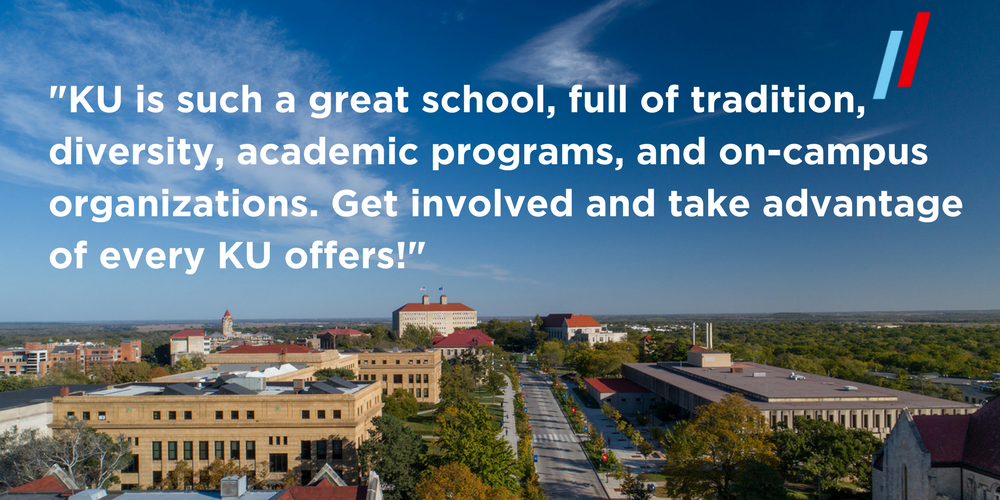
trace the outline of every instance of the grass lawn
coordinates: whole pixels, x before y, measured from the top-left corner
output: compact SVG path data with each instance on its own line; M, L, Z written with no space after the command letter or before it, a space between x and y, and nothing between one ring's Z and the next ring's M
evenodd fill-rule
M415 431L419 435L433 435L433 429L435 425L436 412L419 415L414 415L408 418L403 424Z
M656 482L663 481L667 478L664 475L656 473L643 473L638 476L641 481L650 482Z

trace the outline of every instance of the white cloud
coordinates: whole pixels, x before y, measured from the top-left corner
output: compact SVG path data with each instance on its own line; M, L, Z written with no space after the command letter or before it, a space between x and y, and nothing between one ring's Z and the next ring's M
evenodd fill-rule
M629 0L608 0L555 26L525 43L487 70L486 77L521 83L534 84L541 83L554 86L569 87L575 84L591 85L628 84L636 81L639 76L627 70L619 61L588 51L596 35L619 14L622 7L633 2Z
M844 144L860 142L896 132L907 128L912 124L906 123L897 123L878 127L853 133L849 135L841 136L836 136L835 139Z
M334 89L335 80L324 62L293 45L273 22L260 21L244 13L219 11L210 6L126 4L110 12L93 6L79 7L54 2L28 5L19 10L19 22L8 22L0 34L0 89L0 180L32 186L56 187L72 193L117 194L158 194L163 187L175 194L213 194L216 190L236 188L258 195L306 195L321 214L335 191L349 187L365 195L391 189L375 168L344 166L239 166L235 158L240 143L310 143L325 135L328 143L385 142L373 129L385 121L342 114L319 120L308 117L308 97L313 91ZM164 143L167 136L215 146L214 156L221 152L227 167L217 173L209 168L200 172L185 166L147 165L55 166L48 161L48 147L68 136L82 136L89 143ZM323 231L329 235L342 230L357 235L393 236L395 224L388 218L337 219L320 217L308 220L239 224L234 230L286 232L290 235ZM183 91L240 91L245 84L262 96L262 113L201 115L177 113L176 95ZM51 85L121 85L123 102L116 114L69 114L68 98L50 99L49 90ZM135 93L137 84L143 84L146 92L163 91L165 109L161 114L135 113ZM279 114L272 108L278 91L292 91L297 98L297 114ZM192 224L179 224L195 232L215 231Z
M509 270L490 264L475 265L464 269L447 266L431 262L407 263L407 269L417 269L444 275L449 276L472 278L485 278L500 281L515 281L533 284L541 284L536 280L520 277L512 276Z

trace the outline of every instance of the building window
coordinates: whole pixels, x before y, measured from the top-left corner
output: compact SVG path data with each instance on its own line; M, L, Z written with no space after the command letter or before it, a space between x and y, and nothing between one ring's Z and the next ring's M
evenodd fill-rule
M387 360L383 359L382 362L382 364L387 364Z
M309 419L310 417L310 411L308 410L303 410L302 409L301 414L302 419Z
M255 445L255 441L246 441L245 446L246 444L246 460L255 460L256 458Z
M341 410L332 410L333 415L332 418L335 419L340 419L342 418L341 414Z
M393 383L396 384L402 384L403 382L403 378L402 374L394 374L393 377Z
M388 375L384 374L382 376L382 381L385 382L388 380L387 376Z
M301 460L311 460L311 441L301 441L300 449L301 453Z
M246 411L246 418L247 420L251 420L255 419L255 412L251 410L247 410L249 411Z
M162 471L153 471L152 476L154 485L159 484L162 482Z
M152 460L158 461L162 460L161 454L162 450L161 448L162 444L161 442L152 442Z
M67 412L66 417L66 419L70 419L75 418L75 413L73 412Z
M273 436L269 436L268 440L269 444L270 445L274 445L274 441Z
M183 441L183 459L189 461L193 459L193 441Z
M428 398L429 396L429 390L428 388L424 388L423 391L423 396L424 398Z
M214 446L215 450L214 451L214 457L217 459L225 459L224 452L224 441L215 441Z
M869 426L869 416L866 414L864 414L862 419L864 428L868 428Z
M414 383L414 376L413 374L409 374L408 380L410 384Z
M184 411L184 419L187 420L192 420L192 412L190 411Z
M302 470L301 485L304 486L308 485L312 478L312 471L310 470Z
M288 467L287 454L269 454L269 472L286 472Z
M169 411L168 414L168 419L171 420L176 420L177 414L176 416L176 411Z
M324 438L324 440L320 440L316 442L316 458L320 460L326 460L327 456L327 442Z
M851 415L851 426L852 428L856 428L857 426L857 415Z
M240 446L239 441L230 441L230 459L235 460L239 460L240 452Z
M325 410L317 410L317 419L325 419Z
M427 374L423 374L423 382L425 383L429 383L429 375Z
M209 445L208 441L199 441L199 460L207 461L209 458Z
M216 420L221 420L224 418L223 413L223 411L217 411L216 410L215 415Z
M238 420L239 418L239 411L237 410L232 410L231 413L231 419L234 420Z
M82 420L87 421L91 420L90 419L90 412L84 411L86 412L82 412Z
M343 444L342 440L338 439L337 440L333 440L332 444L332 449L331 458L335 460L343 460Z
M877 428L881 428L881 415L877 414L874 417L875 427Z
M892 416L891 414L887 414L886 417L886 427L891 428L892 426Z
M173 441L168 441L168 460L177 460L177 442Z
M282 440L283 442L282 444L287 446L288 442L287 436L284 436Z
M153 411L152 414L152 419L155 420L161 420L161 412L159 411Z
M386 388L383 388L382 390L382 394L385 395L389 394L388 393Z

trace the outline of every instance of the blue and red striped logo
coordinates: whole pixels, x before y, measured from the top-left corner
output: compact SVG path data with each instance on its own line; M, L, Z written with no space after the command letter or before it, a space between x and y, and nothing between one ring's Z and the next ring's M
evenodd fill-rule
M912 82L919 57L930 15L930 12L919 12L917 16L906 53L897 87L910 87ZM891 31L877 83L874 95L874 99L878 100L885 99L890 79L894 68L903 31Z

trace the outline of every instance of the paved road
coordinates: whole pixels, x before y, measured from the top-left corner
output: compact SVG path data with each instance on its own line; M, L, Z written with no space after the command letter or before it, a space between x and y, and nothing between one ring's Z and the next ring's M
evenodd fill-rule
M530 417L529 422L532 427L534 452L539 456L536 468L540 482L549 497L554 500L569 499L605 499L609 498L590 464L576 435L558 406L545 376L526 371L522 372L523 389Z
M500 436L507 440L513 450L515 458L517 458L517 440L516 427L514 413L514 391L510 380L508 376L504 375L507 384L504 389L502 406L504 416L503 427L500 432Z

